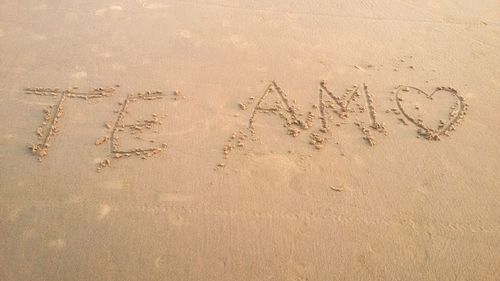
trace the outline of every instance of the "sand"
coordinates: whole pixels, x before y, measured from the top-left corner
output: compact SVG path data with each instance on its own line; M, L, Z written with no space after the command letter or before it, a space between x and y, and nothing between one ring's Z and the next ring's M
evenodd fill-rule
M369 1L230 1L226 0L46 1L5 0L0 2L0 117L4 124L0 129L0 280L500 280L500 75L500 5L499 1L434 0Z

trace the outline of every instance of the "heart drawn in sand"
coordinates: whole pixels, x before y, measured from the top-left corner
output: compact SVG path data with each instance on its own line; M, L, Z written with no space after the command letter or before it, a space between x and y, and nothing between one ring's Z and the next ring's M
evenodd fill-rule
M429 94L415 87L407 86L398 86L396 93L396 99L397 105L403 116L410 122L418 127L418 134L429 140L439 140L441 135L449 136L449 132L455 130L455 127L460 124L465 117L468 105L455 89L450 87L437 87L433 92ZM423 120L421 115L427 108L430 115L448 115L438 121L436 126L431 125L431 120ZM415 103L412 109L408 100L420 100L427 106L422 111L419 104ZM448 110L443 110L451 102L452 104Z

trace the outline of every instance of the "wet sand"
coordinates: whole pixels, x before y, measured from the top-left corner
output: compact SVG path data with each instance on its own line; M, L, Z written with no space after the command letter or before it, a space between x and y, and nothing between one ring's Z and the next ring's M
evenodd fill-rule
M500 4L496 1L335 1L195 1L25 1L4 0L0 4L0 117L4 124L0 129L0 280L500 280L500 110Z

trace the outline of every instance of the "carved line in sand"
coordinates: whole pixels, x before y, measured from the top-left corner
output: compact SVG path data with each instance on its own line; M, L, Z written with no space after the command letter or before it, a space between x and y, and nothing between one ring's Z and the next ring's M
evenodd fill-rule
M275 81L271 81L271 82L266 89L263 94L259 99L250 117L249 122L248 128L251 133L255 135L255 130L254 125L255 121L255 117L258 112L269 114L276 114L285 121L285 126L289 135L291 135L295 137L299 135L301 129L306 130L312 125L312 118L307 118L304 122L297 116L301 115L297 106L292 105L287 96ZM266 97L272 93L276 93L284 107L281 104L277 103L272 107L263 107L262 104ZM309 111L308 117L313 114Z
M44 157L48 155L48 150L51 145L51 139L53 139L59 131L58 125L60 120L64 113L64 102L66 98L78 98L87 100L111 96L115 90L113 87L105 88L95 88L88 92L76 92L77 87L73 87L73 90L61 90L58 88L26 88L24 93L32 95L45 96L59 97L55 105L51 105L47 108L43 110L44 116L44 120L41 126L37 128L36 132L38 137L38 142L30 147L32 154L38 156L39 162Z
M223 147L224 159L227 159L229 154L236 148L243 148L247 137L252 136L252 140L256 141L254 124L257 113L273 114L278 116L285 121L284 127L287 129L287 134L294 137L299 136L302 130L306 130L312 126L314 114L309 111L305 120L302 120L298 117L302 115L299 110L294 101L290 101L287 95L275 81L271 81L266 88L264 92L257 101L249 118L248 125L245 129L234 132ZM263 104L266 98L275 93L279 99L272 105L264 106ZM255 97L251 96L247 102L239 103L238 105L240 109L245 110L254 103ZM226 163L218 163L217 167L224 167Z
M137 120L136 123L130 124L123 124L123 119L128 112L128 108L131 103L143 100L144 101L163 99L166 96L160 91L148 92L143 93L129 94L124 101L119 103L122 107L117 111L118 115L114 123L108 122L105 123L106 128L110 129L109 135L98 139L94 144L99 145L109 142L110 146L109 148L110 153L114 158L129 157L134 155L146 159L164 150L168 145L164 143L156 147L148 148L142 148L126 149L120 148L118 133L127 130L131 135L135 135L137 139L141 139L140 134L145 130L152 130L155 125L161 125L162 123L157 115L158 114L153 114L151 119ZM98 164L97 169L99 171L103 168L107 167L111 165L111 160L107 158ZM176 90L175 97L177 100L178 93Z
M455 130L457 125L460 125L464 118L468 109L468 105L463 97L459 95L457 90L451 87L437 87L430 95L418 88L410 86L398 86L396 90L396 102L399 109L403 116L410 122L418 127L417 133L421 136L428 140L440 140L440 136L443 135L449 136L449 132ZM414 89L420 94L425 95L427 99L432 99L435 93L439 91L447 92L456 98L457 100L454 105L450 109L448 122L441 120L437 128L432 128L425 124L422 119L415 118L404 109L402 93L407 93L410 89Z
M320 84L319 105L320 113L321 127L320 132L325 133L329 131L328 117L325 109L330 108L341 119L346 119L350 117L349 113L356 113L356 109L348 106L353 102L357 105L358 113L364 113L368 108L369 125L357 119L354 123L364 135L363 139L371 146L375 145L375 140L371 132L370 128L375 130L380 133L387 135L387 132L383 123L379 123L377 120L376 109L375 111L373 96L369 93L367 85L364 82L361 90L359 86L354 85L350 88L347 88L342 97L336 96L326 87L325 81L321 81ZM363 95L365 102L364 106L356 101ZM331 98L331 100L325 100L323 91L327 93L327 96ZM316 133L313 137L316 138L320 134ZM336 126L340 127L342 123L337 123Z

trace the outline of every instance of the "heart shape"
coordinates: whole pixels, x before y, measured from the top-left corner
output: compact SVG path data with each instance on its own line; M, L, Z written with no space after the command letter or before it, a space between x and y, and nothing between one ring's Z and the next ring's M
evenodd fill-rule
M465 116L468 106L463 97L458 94L457 90L451 87L438 87L430 94L429 94L418 88L410 86L398 86L396 93L396 102L399 109L406 119L418 127L418 134L429 140L439 140L441 135L449 135L449 132L455 130L455 127L461 123ZM407 106L405 106L404 100L404 96L412 93L412 92L423 96L427 100L434 100L434 96L439 93L447 94L455 101L454 105L450 107L450 111L446 112L448 116L447 121L439 120L438 126L433 128L430 124L424 122L419 116L415 116L416 113ZM415 109L419 111L419 106L415 104Z

